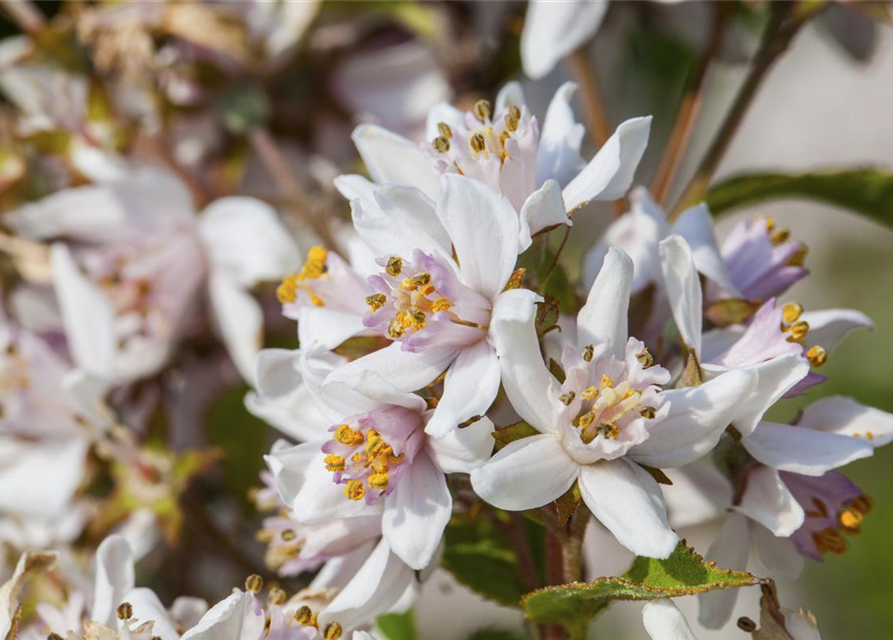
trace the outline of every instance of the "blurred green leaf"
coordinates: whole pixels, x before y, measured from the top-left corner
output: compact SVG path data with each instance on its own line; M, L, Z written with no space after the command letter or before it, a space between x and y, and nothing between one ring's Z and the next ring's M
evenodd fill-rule
M403 613L390 613L378 617L376 624L377 636L379 636L384 640L416 640L417 636L415 628L413 611L411 609Z
M719 183L710 189L706 199L709 206L714 215L735 209L769 200L788 198L805 198L848 209L863 214L881 224L893 227L893 173L872 169L825 172L798 174L758 173L734 176Z
M648 600L697 594L712 590L757 585L761 580L746 572L735 572L715 567L681 542L667 560L637 557L630 568L623 576L600 578L591 583L575 583L545 588L525 595L522 604L529 619L539 623L558 623L567 627L571 638L584 638L588 621L616 600Z
M491 435L497 442L496 446L497 450L514 441L539 434L537 430L525 421L520 421L495 430Z
M467 640L523 640L521 636L514 632L505 629L485 628L477 631L470 636L469 636Z

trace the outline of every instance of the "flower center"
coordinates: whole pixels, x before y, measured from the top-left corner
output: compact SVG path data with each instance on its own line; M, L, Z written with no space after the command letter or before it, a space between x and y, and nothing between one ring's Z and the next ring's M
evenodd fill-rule
M638 389L632 388L628 381L624 380L615 386L614 380L603 373L599 386L592 385L580 391L581 405L576 417L571 421L572 426L578 429L580 438L587 445L600 435L605 438L616 439L620 433L620 428L617 423L630 412L636 411L644 417L654 417L654 408L644 407L641 401L642 393ZM562 402L569 404L573 399L574 392L571 391L561 397Z
M320 246L314 246L309 251L306 260L299 273L286 276L277 289L277 296L281 304L294 303L301 291L309 297L311 304L318 307L326 306L324 301L312 287L313 281L325 278L328 270L326 264L328 253L326 249Z

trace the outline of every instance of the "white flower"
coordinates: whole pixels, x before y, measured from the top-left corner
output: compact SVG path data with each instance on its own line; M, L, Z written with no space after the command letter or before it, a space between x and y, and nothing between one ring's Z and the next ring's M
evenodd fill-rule
M647 602L642 610L643 622L647 633L654 640L696 640L685 617L670 599L660 599Z
M548 2L544 0L530 0L521 37L521 55L524 72L534 80L541 78L549 73L561 59L587 43L596 33L608 8L608 0L585 0L569 2Z
M657 482L639 464L655 467L674 467L690 463L710 451L722 435L736 404L752 390L756 379L751 373L732 372L700 386L662 391L671 374L653 362L643 343L627 336L627 316L633 265L627 254L612 248L577 320L577 349L566 349L561 361L567 378L560 384L544 365L537 340L530 291L512 290L494 312L494 330L505 390L516 412L542 434L512 442L472 474L472 485L480 496L501 509L521 510L539 507L557 499L577 481L588 509L628 548L639 555L667 558L679 540L670 528Z
M155 373L165 364L182 333L185 319L196 307L198 293L206 286L218 329L238 369L249 380L254 356L260 346L263 319L260 307L247 290L261 280L277 280L299 263L297 248L271 208L255 198L227 197L210 204L197 219L187 190L176 178L157 168L126 166L98 154L91 165L96 184L63 190L9 214L6 222L22 236L44 240L65 239L52 246L53 279L72 356L79 368L111 383L125 382Z
M647 144L651 117L634 118L623 122L588 164L581 157L580 148L585 129L575 121L570 102L577 85L568 82L558 90L546 113L541 136L538 122L525 105L524 96L519 83L509 83L499 92L494 110L487 101L480 101L472 112L464 113L449 104L437 105L428 115L427 142L420 145L375 125L361 125L353 132L353 139L375 183L415 186L433 200L438 200L442 183L438 179L441 174L459 173L483 182L508 198L520 220L519 235L520 251L531 245L531 235L558 224L571 224L567 215L589 202L615 200L626 194ZM359 198L368 216L377 210L373 186L362 176L348 175L337 178L335 185L344 196L352 200Z

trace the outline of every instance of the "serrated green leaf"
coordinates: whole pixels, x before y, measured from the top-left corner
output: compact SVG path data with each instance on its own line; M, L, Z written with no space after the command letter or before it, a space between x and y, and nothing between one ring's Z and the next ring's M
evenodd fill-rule
M874 169L796 174L763 173L738 175L723 181L711 188L706 197L709 207L715 215L738 208L774 199L791 198L804 198L837 206L861 213L882 224L893 227L893 173Z
M568 629L572 638L583 638L588 621L616 600L649 600L697 594L717 589L734 588L759 584L761 580L746 572L736 572L715 567L683 543L679 544L667 560L637 557L628 571L622 576L600 578L591 583L577 583L548 587L525 595L522 603L528 618L538 623L560 623Z
M380 637L384 640L415 640L417 636L415 628L413 611L411 609L403 613L391 613L379 616L376 622L376 629L377 633L376 637Z

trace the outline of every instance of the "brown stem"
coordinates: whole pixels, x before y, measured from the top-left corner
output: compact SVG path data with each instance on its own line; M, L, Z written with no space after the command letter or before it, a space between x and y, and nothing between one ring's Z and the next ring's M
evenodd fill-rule
M286 199L293 214L313 230L320 240L330 248L337 249L338 245L328 226L320 216L315 215L310 203L305 197L302 189L295 179L291 169L267 130L258 126L250 132L249 137L251 145L263 163L270 172Z
M735 135L747 110L773 65L788 48L793 38L804 24L815 14L817 10L806 10L798 7L798 3L790 2L769 2L770 20L765 30L760 48L756 54L750 71L695 174L684 191L669 217L671 221L676 218L683 209L698 202L702 199L717 168Z
M565 583L581 581L583 576L583 562L582 551L586 528L591 514L585 506L581 505L573 516L569 524L567 536L562 545L563 567L563 578Z
M564 576L563 545L556 532L550 527L547 529L546 546L546 577L548 585L556 585L563 584L564 580ZM554 624L552 625L543 625L542 628L544 640L564 640L566 633L562 625Z
M545 276L543 277L541 287L544 288L559 263L559 260L569 238L570 226L565 225L565 232L561 242L556 252L553 260Z
M568 59L575 77L580 87L584 100L589 133L597 147L601 147L610 136L610 125L604 107L598 83L595 69L588 54L588 46L584 45L569 55Z
M710 65L716 55L722 40L722 36L729 12L724 4L718 3L713 6L713 17L710 36L708 42L688 80L667 145L666 151L657 170L651 189L653 196L658 204L663 204L688 145L697 115L699 114L704 95L704 87Z
M0 0L0 5L15 24L21 28L24 33L33 34L43 28L46 23L46 19L40 10L29 0Z

